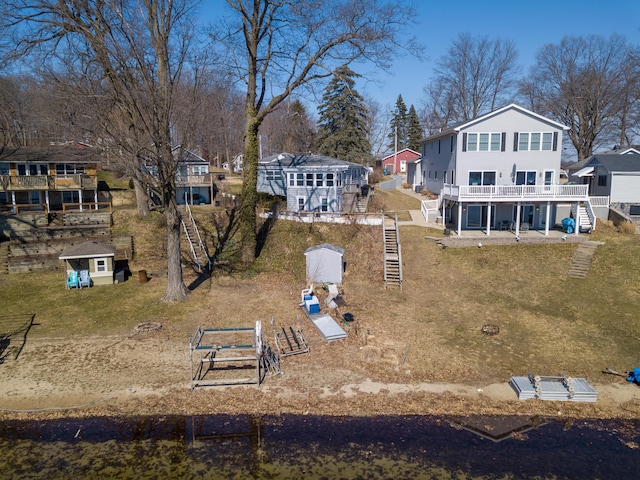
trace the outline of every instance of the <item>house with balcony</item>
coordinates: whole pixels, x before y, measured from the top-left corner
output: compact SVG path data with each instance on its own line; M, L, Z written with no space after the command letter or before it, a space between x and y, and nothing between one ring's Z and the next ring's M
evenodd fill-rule
M319 212L348 213L354 211L358 199L365 190L365 198L368 193L368 181L369 169L363 165L345 161L319 154L297 154L281 153L281 154L263 159L259 163L258 168L257 191L286 198L287 210L291 212Z
M97 170L100 163L100 151L84 145L74 144L72 145L52 145L45 147L0 147L0 211L15 214L26 212L40 212L49 213L55 211L91 211L101 209L110 209L110 203L99 197Z
M562 219L572 215L585 231L595 228L595 215L591 206L586 185L560 184L562 134L568 127L514 104L502 108L446 129L423 140L421 149L420 180L421 187L439 195L438 210L445 224L450 226L460 235L463 230L480 230L490 235L492 230L509 229L517 235L527 230L537 230L545 235L549 235L549 229L561 224Z
M178 158L178 162L176 174L176 199L178 204L182 205L187 204L192 205L211 204L215 196L215 185L209 170L209 162L190 150L176 147L172 150Z

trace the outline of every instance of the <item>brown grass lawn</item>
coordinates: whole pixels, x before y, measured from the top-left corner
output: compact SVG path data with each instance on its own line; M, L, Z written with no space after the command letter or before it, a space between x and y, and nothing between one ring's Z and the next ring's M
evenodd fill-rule
M249 269L238 266L233 259L234 242L229 242L210 278L200 282L185 267L185 283L197 286L184 304L164 304L157 302L164 292L165 251L164 226L158 213L146 220L135 219L133 211L123 210L114 213L114 223L120 232L130 231L135 237L135 258L130 264L134 276L124 284L67 292L61 272L0 276L0 294L4 312L35 313L37 325L29 332L29 339L78 338L112 335L126 337L142 321L160 321L168 340L185 348L196 326L215 327L251 326L257 320L278 325L302 324L312 344L312 352L285 359L294 371L321 372L316 382L326 386L338 385L345 377L398 383L451 382L477 386L508 381L511 376L528 374L553 375L560 373L600 383L621 383L621 378L600 373L607 365L621 372L640 365L640 242L637 236L619 233L604 222L591 238L606 242L598 248L586 279L574 279L567 276L576 243L443 249L425 237L427 231L418 227L401 227L404 279L403 290L384 289L380 227L344 226L321 224L305 225L279 221L271 229L259 259ZM305 249L328 241L345 249L344 308L358 320L349 328L349 340L324 345L297 306L301 289L305 287ZM376 193L377 201L393 210L414 209L414 199ZM214 241L213 215L205 210L197 214L210 242ZM138 283L135 273L142 268L154 274L147 284ZM501 331L494 337L480 333L484 324L496 324ZM299 378L295 382L311 382L313 377ZM293 382L290 376L277 382Z

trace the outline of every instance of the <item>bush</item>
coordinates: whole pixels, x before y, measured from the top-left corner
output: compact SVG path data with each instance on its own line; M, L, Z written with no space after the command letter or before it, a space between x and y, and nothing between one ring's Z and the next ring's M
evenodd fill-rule
M369 184L373 185L378 183L383 179L383 175L381 169L380 170L379 168L374 170L374 172L369 175Z
M638 227L639 226L635 223L627 221L620 223L618 226L618 230L620 233L627 234L636 234Z

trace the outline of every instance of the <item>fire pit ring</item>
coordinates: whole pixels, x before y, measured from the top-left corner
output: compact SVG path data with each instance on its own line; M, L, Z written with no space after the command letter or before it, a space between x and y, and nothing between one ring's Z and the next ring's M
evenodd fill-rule
M491 324L487 324L482 327L481 332L486 335L493 336L498 334L499 332L499 327L496 325Z

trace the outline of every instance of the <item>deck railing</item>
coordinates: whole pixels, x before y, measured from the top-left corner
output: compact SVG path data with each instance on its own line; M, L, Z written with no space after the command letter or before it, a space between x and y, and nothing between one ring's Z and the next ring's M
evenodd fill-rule
M16 176L4 175L0 175L0 190L7 191L38 190L65 190L88 189L97 189L97 176L85 174L71 174L69 175L22 175Z
M564 199L568 200L581 199L587 200L588 196L588 185L569 185L565 184L561 185L457 185L445 184L443 187L443 194L448 197L466 201L481 200L512 200L525 199L529 200L536 199Z

